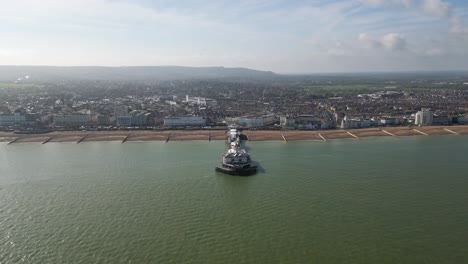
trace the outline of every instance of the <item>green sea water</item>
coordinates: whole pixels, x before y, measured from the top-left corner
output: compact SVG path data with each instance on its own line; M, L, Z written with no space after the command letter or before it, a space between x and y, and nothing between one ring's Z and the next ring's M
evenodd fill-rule
M36 144L32 143L0 144L0 263L468 263L468 138L463 136L397 137L395 138L367 138L360 140L334 140L327 142L250 142L248 147L253 159L261 164L260 174L250 177L227 176L213 171L226 147L225 142L143 142L135 143L101 142L76 144L66 143Z

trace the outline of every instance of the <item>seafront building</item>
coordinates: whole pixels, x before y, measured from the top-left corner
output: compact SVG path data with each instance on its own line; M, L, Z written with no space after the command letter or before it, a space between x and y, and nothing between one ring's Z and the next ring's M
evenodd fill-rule
M295 118L292 117L287 115L283 115L281 116L280 117L280 126L284 129L295 129L296 123Z
M420 112L419 110L415 115L415 125L424 126L431 125L433 122L433 113L427 108L422 108Z
M90 125L91 117L89 114L71 114L69 115L55 115L54 118L54 125L63 127L67 126L72 127L78 127Z
M372 126L372 124L371 120L363 120L359 118L350 118L346 116L342 120L340 128L345 129L367 128L368 128Z
M293 116L289 115L284 115L280 116L280 126L284 129L290 129L309 130L330 129L335 128L335 122L336 118L331 117L323 115L322 116L307 114L301 114Z
M267 115L256 116L256 115L237 117L229 118L225 118L225 122L229 124L233 124L248 128L259 128L267 126L271 126L275 124L277 120L276 115L274 114L265 114Z
M400 123L400 122L399 118L391 117L384 117L380 119L380 124L384 126L399 125Z
M121 115L116 117L116 122L117 126L124 127L131 127L129 126L136 127L147 126L151 114L144 111L139 111L135 110L125 115Z
M127 115L123 116L117 116L116 119L116 125L122 127L128 127L132 125L132 120L131 116Z
M206 121L203 117L195 116L189 116L185 117L177 117L165 118L164 121L164 126L169 127L186 127L190 126L195 127L201 127L206 126Z
M431 124L431 125L438 126L445 126L452 125L452 118L451 118L447 116L433 116L433 120Z
M24 114L17 112L16 112L12 114L4 114L0 115L0 126L5 126L24 125L28 125L30 126L35 124L36 120L36 114Z
M102 114L98 114L97 116L96 114L96 121L98 125L103 126L107 126L112 124L110 123L112 123L109 115Z
M264 126L264 122L262 118L252 118L242 117L238 119L238 123L240 126L244 126L250 128L257 128L262 127Z
M305 114L300 114L302 115L298 115L295 119L296 126L297 128L303 130L314 130L321 129L322 125L322 119L319 117L315 115Z
M460 116L456 118L458 119L457 120L458 124L464 125L468 125L468 116Z

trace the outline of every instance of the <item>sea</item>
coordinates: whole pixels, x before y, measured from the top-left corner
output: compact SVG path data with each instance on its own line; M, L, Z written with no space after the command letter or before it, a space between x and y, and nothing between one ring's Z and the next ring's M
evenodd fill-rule
M214 171L227 147L225 142L192 141L188 142L99 142L38 144L34 143L0 144L0 263L297 263L468 263L468 136L443 136L392 137L296 142L250 142L245 146L259 166L259 173L249 177L229 176Z

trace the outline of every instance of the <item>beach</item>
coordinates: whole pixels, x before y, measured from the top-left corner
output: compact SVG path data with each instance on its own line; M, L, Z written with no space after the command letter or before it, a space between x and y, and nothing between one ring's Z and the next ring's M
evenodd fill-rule
M7 142L10 144L34 142L39 143L66 142L71 142L80 143L85 142L108 141L133 142L140 141L191 141L195 140L200 141L206 141L225 140L225 130L166 130L162 131L150 130L120 130L118 131L56 131L43 134L17 134L10 132L0 132L0 142ZM428 126L426 127L390 127L342 130L343 129L310 131L300 130L244 130L243 133L247 136L250 141L282 141L287 142L292 141L313 140L324 141L336 139L359 139L367 137L392 137L415 136L446 135L468 135L468 126Z

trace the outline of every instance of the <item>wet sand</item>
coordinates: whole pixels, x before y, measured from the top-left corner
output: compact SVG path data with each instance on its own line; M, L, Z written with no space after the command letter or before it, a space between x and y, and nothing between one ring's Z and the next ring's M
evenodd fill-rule
M206 141L225 140L226 136L225 131L215 130L193 130L189 131L181 130L149 131L136 130L134 131L58 131L43 134L32 134L26 135L7 132L0 132L0 142L26 143L33 142L43 143L60 142L75 142L118 141L132 142L139 141L189 141L193 140ZM312 131L295 130L279 131L255 130L256 131L246 130L242 132L252 141L287 141L315 140L319 141L338 139L359 139L367 137L391 137L392 135L396 137L407 136L446 135L468 135L468 126L431 126L429 127L390 127L341 130L343 129Z

